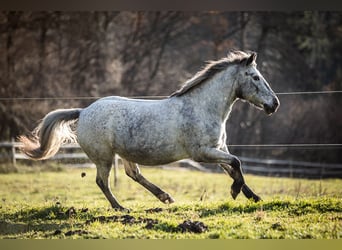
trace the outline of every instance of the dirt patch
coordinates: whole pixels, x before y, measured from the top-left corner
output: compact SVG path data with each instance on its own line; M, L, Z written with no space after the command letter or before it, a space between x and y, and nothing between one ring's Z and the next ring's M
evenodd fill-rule
M67 232L66 231L65 236L80 235L86 235L90 233L84 230L71 230Z
M203 222L197 221L185 220L185 221L177 226L183 233L187 232L202 233L208 230L208 228Z
M56 205L57 211L55 211L55 215L56 214L58 219L62 219L73 218L78 215L76 214L82 213L86 213L90 210L87 208L77 209L74 207L73 206L68 208L63 208L60 203L61 202L57 202Z
M59 235L63 232L62 231L58 229L54 231L56 232L53 233L53 235L57 236L55 235Z
M158 213L163 211L163 209L159 207L155 208L153 208L145 210L146 213Z
M65 213L65 215L69 217L69 218L73 217L77 215L77 212L75 208L74 207L70 207Z
M147 229L151 229L155 226L153 225L156 225L158 224L158 220L151 219L149 218L145 218L143 222L146 223L145 228Z
M88 235L89 233L90 232L83 230L79 229L77 230L70 230L64 233L65 236L80 235ZM63 232L61 230L57 229L58 230L54 230L56 231L51 234L54 236L55 236L63 234Z
M86 225L87 225L96 221L98 221L102 223L115 222L119 222L125 225L130 225L137 224L146 223L145 228L150 229L152 229L154 225L158 224L158 220L153 219L149 218L140 218L142 217L134 218L136 217L129 215L125 215L119 216L113 215L115 216L101 216L95 217L91 219L86 221Z
M271 229L280 231L284 231L286 229L278 222L275 223L271 225Z
M82 208L81 211L81 213L85 213L88 212L89 209L87 208Z

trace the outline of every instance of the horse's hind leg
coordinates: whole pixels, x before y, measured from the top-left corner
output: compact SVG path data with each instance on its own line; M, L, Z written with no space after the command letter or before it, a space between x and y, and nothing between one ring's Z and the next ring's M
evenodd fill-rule
M157 197L158 199L164 203L172 203L175 201L174 200L169 194L162 190L157 186L147 180L141 173L139 168L137 164L126 160L122 158L126 174L130 177L135 181L142 185L144 187Z
M113 162L110 161L106 162L98 163L96 164L97 170L96 182L114 209L123 210L129 211L129 210L121 206L115 197L110 190L109 182L109 178L110 172L112 165L112 163Z

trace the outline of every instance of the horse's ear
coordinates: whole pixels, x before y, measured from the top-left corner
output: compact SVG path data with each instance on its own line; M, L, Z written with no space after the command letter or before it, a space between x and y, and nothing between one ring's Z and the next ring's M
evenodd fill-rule
M246 66L248 66L252 64L254 62L255 62L257 56L258 55L254 52L253 51L249 57L246 62Z

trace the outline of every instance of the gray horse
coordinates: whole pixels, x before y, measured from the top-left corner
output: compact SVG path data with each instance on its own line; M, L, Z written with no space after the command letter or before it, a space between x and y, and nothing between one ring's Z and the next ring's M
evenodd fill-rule
M160 100L138 100L114 96L100 99L84 109L61 109L49 112L30 137L22 136L18 138L23 144L22 151L26 153L30 158L39 160L51 157L57 153L61 144L72 141L77 141L88 156L96 165L97 169L96 182L114 209L124 209L109 189L109 176L115 152L122 157L126 174L151 192L160 200L165 203L174 203L173 197L149 181L141 174L138 164L149 165L156 165L165 164L186 158L190 158L197 162L214 163L218 164L234 179L231 189L231 194L234 200L241 190L248 199L253 199L256 203L260 198L246 184L243 176L239 159L235 156L229 153L226 143L226 123L233 104L237 99L243 99L270 114L276 111L279 105L279 100L257 68L255 63L256 53L248 53L240 51L230 51L226 57L220 60L209 62L206 67L189 80L177 91L167 98Z

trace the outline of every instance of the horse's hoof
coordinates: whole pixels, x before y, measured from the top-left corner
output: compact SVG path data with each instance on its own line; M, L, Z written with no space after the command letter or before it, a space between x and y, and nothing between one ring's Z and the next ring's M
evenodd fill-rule
M257 202L262 201L261 197L257 196L259 195L254 194L252 198L253 198L254 202Z
M244 195L245 195L247 199L253 199L254 202L257 202L262 200L259 196L254 193L245 183L242 187L242 191Z
M233 199L235 200L238 195L239 194L241 190L242 184L238 183L235 181L234 181L231 187L231 192L230 192Z
M175 201L170 195L166 193L163 193L157 196L159 200L166 204L170 204L175 202Z
M118 211L126 213L130 213L130 209L123 207L119 206L121 207L114 207L112 208L116 211Z
M235 200L239 193L240 192L236 192L232 189L231 188L231 192L230 192L233 199Z

